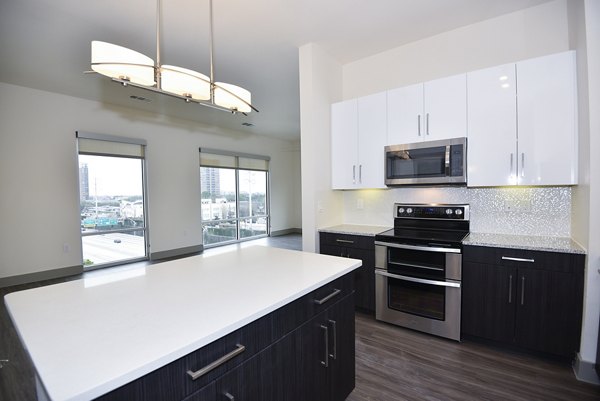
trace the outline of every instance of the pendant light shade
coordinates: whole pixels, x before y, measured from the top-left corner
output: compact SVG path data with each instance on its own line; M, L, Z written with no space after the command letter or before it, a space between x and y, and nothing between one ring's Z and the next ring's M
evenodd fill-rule
M114 81L120 83L124 86L132 86L184 100L188 103L195 103L221 110L245 114L257 109L251 105L251 95L249 91L238 86L214 81L213 48L213 33L212 0L208 0L209 6L209 43L210 77L193 70L171 65L162 65L160 50L161 0L156 0L157 5L156 20L156 62L143 54L124 47L100 41L91 41L91 67L93 71L109 77Z
M216 82L214 90L214 101L218 106L244 113L251 112L251 93L247 90L235 85L220 82Z
M198 72L180 67L168 65L161 66L161 84L162 90L185 97L197 100L208 100L211 98L210 91L211 86L209 77Z
M152 86L156 84L155 79L154 61L145 55L127 48L109 43L100 41L92 41L91 52L91 69L106 76L146 86Z

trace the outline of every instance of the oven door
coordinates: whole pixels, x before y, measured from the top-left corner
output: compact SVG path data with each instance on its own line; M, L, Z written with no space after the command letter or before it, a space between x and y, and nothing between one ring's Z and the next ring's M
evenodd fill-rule
M376 269L376 319L409 328L460 341L461 282L452 280L435 280L413 277L390 273L384 270Z

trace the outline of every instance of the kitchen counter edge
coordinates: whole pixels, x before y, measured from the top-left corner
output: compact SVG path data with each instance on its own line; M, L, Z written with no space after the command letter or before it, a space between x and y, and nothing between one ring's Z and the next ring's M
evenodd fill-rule
M576 242L568 237L531 236L483 233L478 233L472 232L462 242L463 245L522 249L529 250L566 253L582 254L586 254L586 250Z

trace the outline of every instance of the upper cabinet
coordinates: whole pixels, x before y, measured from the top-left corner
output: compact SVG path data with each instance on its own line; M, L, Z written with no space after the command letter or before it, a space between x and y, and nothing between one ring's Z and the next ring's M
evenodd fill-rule
M332 189L342 189L385 188L384 179L384 149L386 137L386 92L372 95L333 104L331 108L331 148L332 170Z
M541 185L577 185L577 141L575 53L570 51L557 54L472 72L467 74L468 97L468 186Z
M387 144L392 145L467 136L467 113L466 74L458 75L399 88L388 91L387 116Z

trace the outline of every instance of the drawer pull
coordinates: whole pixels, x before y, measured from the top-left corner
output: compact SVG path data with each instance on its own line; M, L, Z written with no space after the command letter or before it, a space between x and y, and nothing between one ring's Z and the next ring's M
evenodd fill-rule
M236 349L218 359L206 366L194 372L188 369L187 373L193 381L199 378L225 363L231 359L245 351L245 346L240 344L236 344Z
M536 261L533 259L519 258L502 256L502 260L505 260L523 262L533 263Z
M523 275L521 279L522 279L521 292L521 306L524 306L524 302L525 284L525 276Z
M350 240L336 239L336 242L341 243L355 244L354 243L354 241Z
M513 274L509 275L509 287L508 298L508 302L509 304L512 303L512 282L513 276L511 275Z
M227 391L224 395L227 399L227 400L231 401L235 401L235 397L231 394L228 392Z
M315 299L314 302L315 304L320 305L324 304L325 303L334 297L338 295L341 291L340 289L334 289L334 290L332 293L321 299Z

